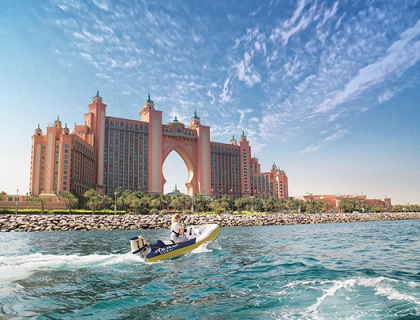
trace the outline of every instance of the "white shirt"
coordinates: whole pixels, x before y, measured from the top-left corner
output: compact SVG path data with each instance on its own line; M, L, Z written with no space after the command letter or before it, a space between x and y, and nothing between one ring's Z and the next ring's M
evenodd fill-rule
M179 231L182 226L180 222L174 222L171 226L171 231L174 231L179 234ZM172 232L171 233L172 235Z

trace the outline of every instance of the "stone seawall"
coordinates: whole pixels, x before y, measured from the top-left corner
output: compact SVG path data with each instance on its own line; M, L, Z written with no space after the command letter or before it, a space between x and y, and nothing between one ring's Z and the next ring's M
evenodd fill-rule
M124 230L147 229L169 229L171 217L167 215L62 215L9 215L0 215L0 232L7 232L59 231L94 230ZM218 224L222 227L247 226L287 225L302 224L333 223L374 221L391 220L399 220L420 219L420 212L407 212L403 213L357 213L343 214L339 213L305 214L269 214L247 215L233 215L229 214L200 216L198 215L187 215L183 217L184 223L188 225L200 225L212 223Z

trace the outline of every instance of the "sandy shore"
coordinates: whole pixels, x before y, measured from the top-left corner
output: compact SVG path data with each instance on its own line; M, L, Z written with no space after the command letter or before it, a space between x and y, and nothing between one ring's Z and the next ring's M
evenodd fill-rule
M148 229L169 229L170 225L170 216L152 215L16 215L0 215L0 232L7 232L61 231L92 230L125 230ZM306 214L269 214L247 215L234 215L228 214L199 216L201 215L190 215L184 216L184 222L188 225L199 225L213 223L219 224L221 227L248 226L286 225L303 224L330 223L361 222L368 221L399 220L420 219L420 212L402 212L398 213L354 213L344 214L338 213Z

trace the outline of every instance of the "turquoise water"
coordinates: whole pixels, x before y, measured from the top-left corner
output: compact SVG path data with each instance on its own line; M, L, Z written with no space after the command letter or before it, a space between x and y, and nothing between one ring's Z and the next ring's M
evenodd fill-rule
M336 224L233 228L223 228L215 242L176 259L147 264L141 262L129 252L129 238L142 234L151 241L169 236L166 230L49 232L31 233L0 233L0 319L420 319L420 220Z

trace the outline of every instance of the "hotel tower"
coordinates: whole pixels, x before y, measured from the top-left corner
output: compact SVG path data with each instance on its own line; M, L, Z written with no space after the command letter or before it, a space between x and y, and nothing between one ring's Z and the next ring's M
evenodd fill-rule
M30 194L35 195L45 194L58 195L65 190L80 195L92 188L101 194L113 195L117 188L139 190L152 196L163 193L165 181L163 173L163 165L166 158L174 150L181 156L188 170L188 177L185 183L188 194L203 193L217 197L228 194L235 198L252 196L265 197L288 198L288 178L283 170L279 170L274 163L269 172L261 172L257 157L251 157L251 148L244 131L238 142L233 136L230 143L211 142L211 128L202 124L195 111L188 127L176 119L167 124L162 124L162 111L156 109L153 101L148 97L139 113L141 120L130 120L105 115L107 106L97 92L84 117L84 125L75 124L72 131L57 118L52 126L48 126L45 135L38 125L32 138L30 182Z

